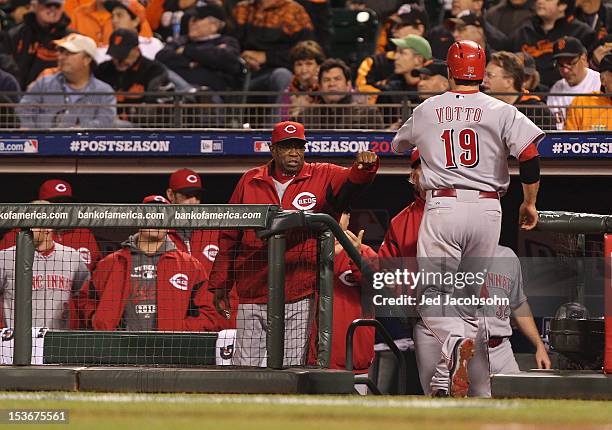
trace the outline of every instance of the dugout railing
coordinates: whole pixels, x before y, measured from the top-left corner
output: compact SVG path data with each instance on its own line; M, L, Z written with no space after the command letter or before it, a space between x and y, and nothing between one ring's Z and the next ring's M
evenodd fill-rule
M273 369L283 369L285 265L286 234L297 229L313 232L317 240L317 287L318 291L317 334L317 366L323 368L329 367L331 350L333 289L334 241L338 240L349 256L368 277L369 269L334 219L328 215L303 212L283 212L273 205L185 205L57 204L1 204L0 209L0 229L21 228L16 240L13 357L13 365L27 366L32 363L33 340L37 338L32 326L32 297L34 250L31 228L68 229L72 228L149 229L174 229L207 230L230 229L255 230L259 238L267 242L269 300L268 298L267 367ZM187 332L147 332L68 330L48 330L44 335L44 364L120 365L160 365L181 366L214 364L215 333ZM197 222L184 216L195 212L200 213Z
M286 120L296 120L304 123L308 129L327 129L344 130L353 129L376 130L397 129L402 122L408 119L421 98L436 93L392 91L369 93L364 92L340 93L333 92L287 93L230 91L226 92L173 92L115 93L117 97L133 100L133 96L142 97L143 103L129 103L73 105L64 100L65 93L29 93L35 97L46 99L46 103L35 103L22 100L25 93L5 93L0 101L0 129L18 129L65 128L71 125L70 115L89 113L94 117L97 110L110 108L115 111L111 118L89 125L88 129L125 128L195 128L248 129L269 128L276 122ZM538 98L542 101L548 97L566 95L559 93L532 93L514 104L517 108L525 110L530 118L545 129L557 130L557 122L561 128L569 105L548 106L543 103L533 103L533 99ZM571 107L577 115L586 120L597 132L608 129L609 106L592 105L581 102ZM323 96L351 95L351 103L322 102ZM585 93L571 96L606 97L610 94L593 95ZM493 96L521 95L517 93L489 93ZM303 103L292 103L291 96L308 101Z

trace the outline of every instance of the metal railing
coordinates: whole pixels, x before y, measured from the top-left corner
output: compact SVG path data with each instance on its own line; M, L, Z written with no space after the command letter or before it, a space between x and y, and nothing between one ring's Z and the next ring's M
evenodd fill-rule
M84 102L73 105L67 96L64 103L57 103L57 96L64 93L47 93L43 96L55 96L52 103L25 104L19 102L22 93L5 93L0 98L0 129L99 128L143 128L147 129L182 128L265 129L282 120L296 120L302 122L309 129L334 130L396 130L410 115L424 93L406 92L352 93L353 103L321 103L321 97L340 93L299 93L293 94L301 97L301 101L292 100L290 93L248 92L200 92L188 93L168 92L131 94L130 103L119 103L109 106ZM564 130L564 123L571 111L584 127L573 129L603 130L612 129L612 111L609 105L599 104L570 107L566 105L549 107L544 104L531 104L522 101L514 105L545 130ZM581 94L590 97L609 97L605 95ZM134 101L134 96L141 96L142 103ZM385 103L380 103L383 93ZM552 94L540 94L543 98ZM119 97L128 93L117 93Z

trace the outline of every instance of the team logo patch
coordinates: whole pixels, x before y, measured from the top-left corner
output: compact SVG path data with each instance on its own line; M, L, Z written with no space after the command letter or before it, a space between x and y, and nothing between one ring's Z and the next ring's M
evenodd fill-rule
M9 341L13 339L14 334L14 330L10 328L6 328L1 331L1 338L2 342Z
M347 270L342 273L339 276L340 281L345 285L353 287L358 285L358 283L355 278L351 270Z
M284 128L284 131L290 134L297 132L297 128L294 125L290 124Z
M202 252L203 254L209 261L214 262L217 255L219 251L219 247L218 246L213 244L209 244L204 248Z
M301 192L296 196L292 202L292 205L296 208L300 210L309 210L315 207L317 200L316 196L310 192Z
M184 274L180 273L177 273L170 278L169 282L176 288L180 290L185 291L188 289L188 276Z
M198 180L196 176L191 174L187 176L186 179L188 182L194 184L198 182Z
M55 190L58 192L63 193L67 191L67 188L65 184L60 183L55 186Z
M219 348L220 356L223 360L231 359L233 355L234 350L234 346L235 345L231 344L229 345L223 346Z
M91 255L90 250L84 247L83 247L76 249L79 253L80 258L85 264L89 265L91 262Z

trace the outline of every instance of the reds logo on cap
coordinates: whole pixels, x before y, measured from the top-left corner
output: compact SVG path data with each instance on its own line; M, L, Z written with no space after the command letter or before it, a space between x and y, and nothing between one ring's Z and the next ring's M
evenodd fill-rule
M176 171L171 175L169 183L169 188L174 191L189 190L198 190L202 188L202 185L200 177L196 172L190 169L181 169Z
M310 192L301 192L296 196L292 202L293 206L300 210L309 210L315 207L317 200L316 196Z
M155 203L170 204L170 202L164 197L160 195L151 195L149 196L148 196L143 199L143 203L147 204L150 203Z
M41 186L39 190L39 200L51 200L59 198L72 198L72 191L71 187L69 183L65 181L57 179L52 179L44 182Z
M306 142L305 134L304 130L304 126L300 123L292 121L285 121L276 124L273 130L272 135L272 144L280 142L287 139L292 139L301 140Z

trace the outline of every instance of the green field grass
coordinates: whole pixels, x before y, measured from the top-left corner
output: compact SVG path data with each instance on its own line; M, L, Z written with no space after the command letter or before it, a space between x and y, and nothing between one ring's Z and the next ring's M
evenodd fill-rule
M180 394L168 395L49 393L5 393L0 393L0 408L21 410L64 409L69 411L70 425L53 425L52 428L69 428L110 430L139 429L149 430L160 429L180 430L199 429L325 430L329 429L350 430L372 429L383 430L401 429L438 430L491 430L496 429L519 430L590 430L599 429L612 430L612 402L556 400L429 399L422 397L301 396L195 395ZM35 429L50 427L46 425L12 425L0 424L0 428Z

